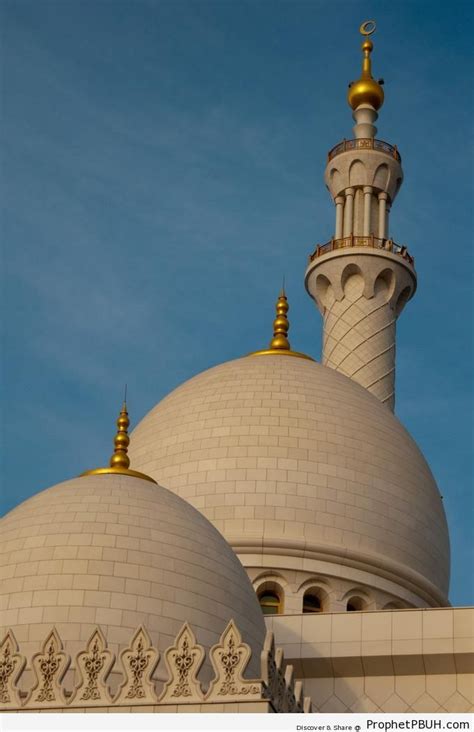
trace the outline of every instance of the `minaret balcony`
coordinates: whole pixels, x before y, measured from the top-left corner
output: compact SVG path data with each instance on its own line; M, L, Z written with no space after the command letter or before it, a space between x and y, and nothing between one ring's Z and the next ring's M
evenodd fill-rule
M409 264L414 268L414 257L409 254L406 247L397 244L391 239L385 239L374 237L373 235L367 236L360 236L352 235L347 237L335 239L331 239L328 243L321 245L317 245L316 249L309 257L309 264L317 258L334 251L347 248L362 247L382 250L400 256Z
M349 151L356 150L375 150L386 154L395 159L401 164L401 158L396 145L392 145L386 142L372 138L348 139L345 139L336 145L329 151L327 160L330 161L339 154Z

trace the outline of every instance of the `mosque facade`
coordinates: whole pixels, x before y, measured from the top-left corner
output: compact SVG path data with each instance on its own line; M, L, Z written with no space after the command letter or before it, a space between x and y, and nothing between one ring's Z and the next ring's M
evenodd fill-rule
M96 469L34 495L2 519L2 645L0 651L0 701L4 709L65 711L104 710L263 712L465 712L473 709L474 609L450 607L449 599L449 536L442 500L431 470L415 442L394 414L396 320L417 289L415 258L391 237L390 211L403 181L401 154L394 144L377 139L375 123L384 100L383 83L372 76L372 22L361 25L363 58L360 78L349 85L348 100L354 119L354 136L329 150L324 180L335 205L335 235L309 255L304 284L324 320L322 364L290 348L287 293L278 296L272 341L267 348L207 370L184 383L153 408L128 437L129 417L125 404L118 419L114 453L108 467Z

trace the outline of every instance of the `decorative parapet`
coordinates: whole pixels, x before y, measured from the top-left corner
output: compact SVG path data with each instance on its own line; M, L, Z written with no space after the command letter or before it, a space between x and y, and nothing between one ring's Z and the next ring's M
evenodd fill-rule
M208 655L215 675L205 691L198 677L206 655L204 648L197 644L195 634L186 622L180 630L173 645L163 652L168 674L159 692L153 678L161 653L153 645L146 629L141 625L133 635L128 646L120 652L120 664L116 666L114 653L107 648L107 641L99 626L94 630L84 650L78 652L72 664L55 627L51 630L38 652L33 655L29 665L20 652L13 633L10 629L0 645L0 708L5 711L44 710L57 711L92 708L114 711L124 707L131 711L137 706L147 711L180 711L180 706L193 705L203 712L218 704L224 711L227 704L231 704L230 711L244 711L248 701L248 711L261 711L302 713L311 711L310 698L303 698L302 683L294 680L293 667L285 664L282 650L275 650L273 633L268 632L261 656L261 676L255 679L247 679L244 675L252 654L251 648L245 642L232 619ZM107 682L111 674L121 677L113 696ZM29 691L20 690L27 685L31 669L34 677Z
M406 247L396 244L393 240L374 237L373 235L367 236L360 236L352 235L338 239L332 239L327 243L323 245L317 245L316 249L309 257L309 263L321 256L330 252L345 248L364 247L381 250L395 254L401 257L414 267L414 257L409 254Z
M232 619L221 636L219 643L213 646L210 651L211 662L216 675L210 686L206 697L206 701L216 701L221 702L224 697L235 700L241 697L257 700L267 697L266 690L263 680L258 679L252 680L246 680L243 675L251 656L251 648L243 642L240 634Z
M63 685L63 680L70 664L70 657L64 651L62 642L55 628L53 628L42 645L41 650L32 657L31 664L35 677L34 685L26 699L24 706L29 708L44 707L56 708L65 704L66 694Z
M392 145L386 142L372 138L360 138L347 140L345 139L333 147L328 153L328 162L338 155L351 150L375 150L383 152L401 162L401 158L396 145Z
M177 636L175 644L166 651L165 656L169 677L165 685L160 699L161 703L181 703L185 702L202 703L204 696L201 685L197 677L205 657L205 649L196 643L196 639L193 632L186 622Z
M93 633L88 642L85 650L79 653L76 658L76 670L79 678L71 696L70 705L75 699L78 703L87 701L90 706L103 706L111 703L110 691L106 685L106 680L115 664L115 656L107 647L107 643L102 631L98 627Z
M132 639L129 647L123 650L120 655L124 674L124 678L114 699L114 704L129 704L133 701L155 703L156 697L154 684L152 680L152 676L158 664L160 653L152 646L150 637L144 627L140 625Z
M0 705L2 709L12 709L20 707L20 700L18 692L18 681L23 672L26 665L26 658L18 653L19 647L13 634L10 630L3 640L0 650Z

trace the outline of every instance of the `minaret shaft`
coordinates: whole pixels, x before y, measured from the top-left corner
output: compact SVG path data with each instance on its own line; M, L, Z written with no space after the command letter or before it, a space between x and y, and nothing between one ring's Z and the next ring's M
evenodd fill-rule
M321 254L315 258L308 268L306 278L307 290L315 300L324 320L322 362L358 382L393 410L395 398L395 380L396 320L404 305L414 291L416 282L411 265L396 253L355 246Z
M366 39L362 45L364 57L361 78L350 85L348 99L353 111L355 139L342 141L329 152L325 175L325 182L335 204L335 234L328 243L317 248L310 258L305 280L307 291L315 301L324 318L324 330L322 360L325 365L343 373L361 384L393 410L395 398L396 321L404 306L416 291L416 275L413 261L405 247L398 246L389 237L389 213L403 180L400 156L396 147L374 138L377 130L374 125L384 98L382 87L371 76L370 54L374 45Z

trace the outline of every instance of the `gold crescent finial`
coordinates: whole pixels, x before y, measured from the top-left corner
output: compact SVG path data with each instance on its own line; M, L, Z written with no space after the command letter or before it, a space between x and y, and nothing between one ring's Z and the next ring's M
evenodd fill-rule
M114 452L111 457L109 463L109 467L98 468L84 472L80 476L100 475L107 474L124 475L144 479L151 482L156 483L154 479L147 475L130 469L130 459L128 455L128 448L130 441L128 433L128 429L130 422L125 399L117 421L117 432L114 439Z
M271 355L283 355L294 356L305 359L314 360L309 356L292 350L288 338L288 332L290 325L287 316L289 308L288 302L285 291L285 283L283 278L283 284L276 303L276 317L273 322L273 335L268 348L251 353L250 356Z
M374 20L363 21L358 31L363 35L364 39L362 43L363 58L361 75L358 80L349 84L348 97L348 102L353 110L363 104L370 105L376 110L380 109L384 101L384 93L381 84L372 77L371 57L371 53L373 49L373 43L368 37L376 31L376 24Z
M376 22L373 20L367 20L362 23L359 29L359 31L362 35L367 36L371 35L372 34L376 31Z

